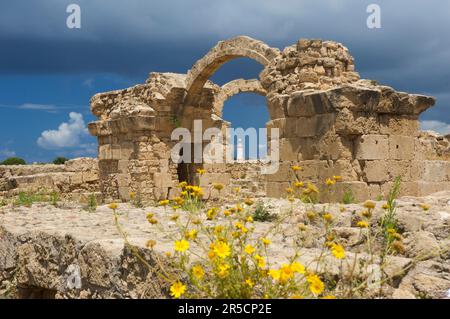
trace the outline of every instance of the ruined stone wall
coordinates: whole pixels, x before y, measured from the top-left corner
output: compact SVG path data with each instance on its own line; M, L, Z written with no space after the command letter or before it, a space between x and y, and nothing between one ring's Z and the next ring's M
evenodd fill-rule
M222 119L222 107L227 98L240 92L252 92L266 96L270 120L266 127L280 129L280 170L271 175L254 174L252 183L248 183L247 192L276 197L286 196L285 191L292 179L291 165L301 165L300 179L319 183L334 175L341 175L344 181L337 186L336 198L328 200L338 200L344 192L351 191L357 200L372 198L387 192L396 176L401 175L403 180L403 194L422 195L450 187L448 139L427 136L419 131L419 115L436 102L430 97L399 92L370 80L361 80L355 69L354 61L347 48L337 42L316 40L303 40L281 51L249 37L237 37L219 43L192 67L186 75L169 73L152 73L146 83L124 90L98 94L92 98L91 107L98 120L89 124L90 133L98 137L101 191L108 198L128 199L130 192L136 192L154 200L172 196L176 191L176 184L181 180L180 167L170 159L170 150L175 143L170 136L174 128L183 127L193 132L194 119L202 119L203 123L200 133L211 126L224 130L230 124ZM238 57L248 57L261 63L264 67L259 79L231 81L221 87L209 81L209 77L226 62ZM222 182L230 189L240 180L236 176L243 166L238 164L205 164L209 172L201 177L196 175L196 170L201 164L183 166L191 182L198 181L206 188L213 182Z
M17 195L20 192L41 192L45 193L56 192L63 198L78 200L83 196L93 193L99 193L99 176L98 163L97 159L87 158L72 159L61 165L48 164L24 165L16 165L10 166L0 165L0 197L9 197Z

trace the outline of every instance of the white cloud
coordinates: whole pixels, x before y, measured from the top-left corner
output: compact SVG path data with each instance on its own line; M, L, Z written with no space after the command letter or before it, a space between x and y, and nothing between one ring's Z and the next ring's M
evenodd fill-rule
M33 110L44 111L53 113L58 111L58 108L54 105L42 104L24 103L26 104L19 105L18 108L19 109Z
M85 124L82 114L74 112L69 113L69 121L60 124L57 130L47 130L41 133L41 136L38 138L37 143L39 146L45 149L54 149L69 148L82 147L81 142L83 138L88 136L88 131Z
M424 130L429 130L437 132L443 135L445 135L450 134L450 124L448 123L443 122L435 120L423 120L425 121L421 121L421 129Z
M0 156L3 157L12 157L16 156L16 155L15 151L12 151L8 149L0 149Z

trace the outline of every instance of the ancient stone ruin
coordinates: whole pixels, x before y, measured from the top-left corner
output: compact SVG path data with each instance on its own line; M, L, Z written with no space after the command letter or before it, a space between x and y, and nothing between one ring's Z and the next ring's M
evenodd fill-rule
M334 175L342 175L343 181L338 187L338 196L348 189L360 200L387 193L395 177L403 176L403 194L419 196L450 188L449 139L419 132L418 116L436 103L433 97L399 92L370 80L362 80L355 70L354 60L345 46L332 41L304 40L280 50L243 35L217 44L185 74L163 73L151 73L146 83L123 90L97 94L91 99L91 110L99 120L89 124L90 133L99 139L99 168L101 191L106 198L127 200L131 191L157 199L166 198L174 192L179 181L197 181L204 187L215 181L226 185L225 192L235 185L256 196L281 197L289 185L291 164L303 166L302 178L316 183ZM209 127L225 128L230 124L222 119L222 109L225 101L231 96L240 92L254 92L266 97L270 118L267 127L280 129L280 166L277 174L259 175L260 164L256 162L229 164L178 164L171 161L170 150L177 141L171 141L171 133L178 125L190 129L194 120L203 119L203 130ZM237 79L220 87L208 80L224 63L239 57L251 58L265 66L258 79ZM195 170L200 167L206 168L207 174L198 177Z

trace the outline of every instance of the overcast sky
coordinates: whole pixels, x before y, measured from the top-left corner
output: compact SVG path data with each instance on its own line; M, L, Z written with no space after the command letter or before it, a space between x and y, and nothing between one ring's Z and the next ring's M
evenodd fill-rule
M86 123L94 119L89 111L89 97L98 92L122 88L144 82L150 71L185 72L218 41L238 35L247 35L281 48L294 43L300 38L318 38L336 40L345 44L355 58L357 69L364 78L374 79L403 91L433 95L437 98L437 106L423 114L424 126L450 134L450 34L450 0L417 1L309 0L235 0L220 1L210 0L129 0L125 1L113 0L17 0L11 1L1 0L0 8L0 159L15 154L29 161L49 161L56 155L75 156L95 156L96 142L85 130ZM243 94L230 99L225 108L225 117L236 126L263 126L268 117L263 98ZM224 66L212 79L220 84L236 78L255 78L261 69L258 64L247 59L239 59ZM381 6L382 29L367 29L367 7L371 2ZM68 29L66 8L71 2L81 6L81 29Z

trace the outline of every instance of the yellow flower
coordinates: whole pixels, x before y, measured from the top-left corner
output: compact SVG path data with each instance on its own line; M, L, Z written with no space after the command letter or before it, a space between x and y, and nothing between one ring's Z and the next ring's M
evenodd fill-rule
M188 194L188 192L186 191L182 191L180 194L181 196L186 197Z
M370 219L372 216L371 210L370 209L368 210L364 210L361 214L362 216Z
M266 265L266 263L263 257L257 254L254 257L255 261L257 262L257 266L260 268L264 268Z
M180 215L179 214L175 214L171 216L170 219L170 220L174 221L177 221L179 219Z
M298 225L299 230L302 231L306 231L307 230L307 226L305 224L301 223Z
M223 231L223 226L219 225L218 225L214 227L214 232L217 236L218 235Z
M230 216L231 215L231 211L227 210L226 210L223 212L224 216Z
M252 216L248 216L246 220L247 222L252 223L254 221Z
M386 203L382 205L382 207L385 211L386 210L390 208L390 205Z
M221 191L224 187L224 185L220 183L214 183L213 186L213 188L219 191Z
M369 209L374 209L376 205L375 202L368 200L362 205L366 208Z
M250 245L246 245L244 249L245 253L249 254L250 255L254 253L255 252L255 248L252 245L248 244Z
M325 183L327 186L331 186L335 184L336 182L335 180L328 178L327 178L325 182Z
M205 273L203 267L199 265L197 265L192 268L192 273L196 279L200 280L204 277Z
M171 209L176 210L181 209L181 206L177 205L175 205L171 207L173 208Z
M156 245L156 241L154 240L148 240L146 243L146 247L152 249L154 249L152 248Z
M289 194L291 194L295 191L291 188L286 188L286 192Z
M184 182L180 182L178 186L178 187L182 189L186 187L188 185L186 181L182 181Z
M249 278L245 280L245 282L251 289L254 285L254 282Z
M165 254L167 258L168 258L172 257L172 253L170 252L166 252Z
M331 251L335 258L338 259L344 259L345 257L345 251L343 247L341 245L333 243L331 247Z
M237 212L242 212L243 210L242 206L238 204L237 203L236 208Z
M322 299L336 299L336 297L332 295L328 295L321 298Z
M357 227L362 228L368 228L369 226L368 222L364 221L360 221L357 223Z
M178 205L180 205L184 203L184 199L180 197L177 197L173 198L173 201Z
M176 298L180 298L186 291L186 286L182 283L178 281L171 286L170 290L172 297Z
M169 204L169 200L161 200L159 203L160 206L167 206Z
M114 203L110 203L108 206L110 209L115 210L118 208L118 204L113 202Z
M135 192L131 192L129 193L130 199L134 200L132 199L135 199L136 195L136 193Z
M264 245L267 246L271 244L271 241L267 238L262 238L261 240Z
M425 203L421 203L423 204L420 204L420 206L423 210L424 211L428 211L430 209L430 205Z
M309 192L318 193L319 193L319 191L317 187L313 184L312 183L308 183L307 185L307 189L311 191Z
M280 281L284 283L285 282L294 277L294 272L291 266L292 265L284 264L283 264L280 269Z
M222 264L218 266L218 270L217 275L218 273L219 277L223 278L227 276L228 276L230 267L228 264Z
M291 203L295 201L295 198L291 196L290 196L287 198L290 203L291 201Z
M268 273L270 277L272 277L273 280L279 280L281 275L281 274L280 270L272 269L270 269Z
M222 259L227 257L232 253L228 244L222 241L220 241L216 243L215 242L213 250L216 255Z
M214 207L212 208L210 208L207 212L207 220L211 220L215 218L214 217L217 215L218 209Z
M323 217L325 221L330 222L332 221L333 217L330 213L327 213L323 215Z
M241 187L234 187L232 190L234 191L232 192L239 193L241 189L239 188Z
M174 250L180 252L184 252L189 249L190 244L189 243L189 242L183 239L182 240L174 242Z
M316 218L316 214L312 211L308 211L306 214L307 218L311 221L312 221Z
M206 173L206 170L204 169L198 169L196 170L199 175L202 175Z
M337 183L337 181L341 181L342 180L342 176L338 175L337 176L333 176L333 178Z
M320 278L316 275L309 275L307 278L307 280L310 285L309 287L311 292L315 295L319 295L323 292L324 288L324 284Z
M294 183L294 186L298 188L304 187L304 183L302 182L298 181Z
M244 201L245 204L249 206L253 205L254 203L254 201L252 199L248 198L247 197Z
M388 229L387 230L388 234L393 235L397 232L396 231L394 228L390 228Z
M196 229L195 229L188 231L185 235L185 239L190 240L195 240L197 238L198 232Z
M149 223L153 225L157 224L158 222L154 217L153 219L154 214L152 213L148 213L146 217Z
M302 169L302 167L300 166L295 165L291 167L292 170L296 172L297 171L303 170Z
M292 271L293 271L300 274L304 274L305 272L305 268L301 263L297 262L293 262L291 265L291 267Z

